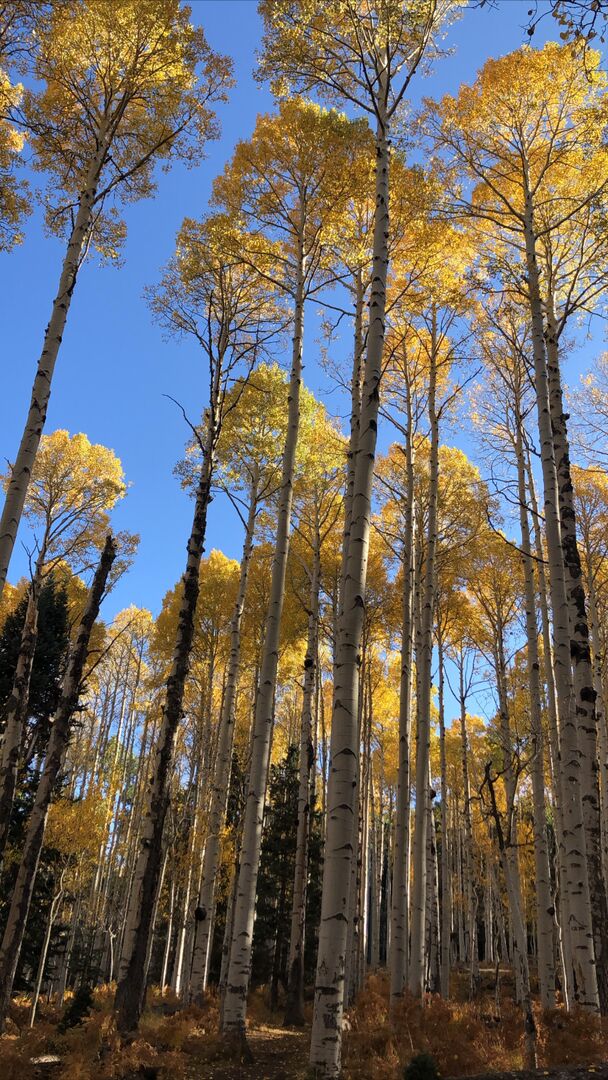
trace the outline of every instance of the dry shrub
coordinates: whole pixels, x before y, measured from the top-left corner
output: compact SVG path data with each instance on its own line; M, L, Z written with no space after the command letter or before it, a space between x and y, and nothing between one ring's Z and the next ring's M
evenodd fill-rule
M193 1006L183 1009L177 999L151 992L149 999L150 1006L142 1018L137 1038L125 1045L117 1034L113 1012L115 985L101 986L94 991L92 1012L78 1025L62 1033L45 1017L31 1029L25 1026L20 1030L14 1020L11 1033L0 1038L0 1077L4 1080L31 1080L36 1071L31 1060L43 1054L56 1054L62 1063L52 1073L59 1080L118 1080L140 1074L142 1068L155 1069L163 1080L177 1080L191 1072L193 1058L212 1060L219 1052L217 999L208 993L202 1006ZM17 999L12 1012L26 1026L29 1014L29 1001ZM177 1010L171 1016L164 1012L166 1008Z
M494 997L489 984L476 1002L466 1001L466 978L454 979L455 1000L446 1001L436 996L427 997L424 1005L409 996L397 1009L393 1025L389 1019L389 991L387 974L370 975L348 1016L344 1042L345 1077L351 1080L394 1080L415 1054L426 1053L433 1057L442 1077L458 1077L498 1071L511 1071L523 1068L523 1023L521 1010L514 1001L512 979L501 977L501 1001L500 1016L495 1015ZM545 1013L536 1008L539 1064L546 1069L567 1065L594 1065L608 1059L608 1022L582 1010L570 1013L561 1008Z
M23 1041L14 1035L5 1035L0 1038L0 1074L4 1080L30 1080L32 1073L32 1067L30 1063L31 1054L28 1053Z
M218 1025L218 1015L217 1008L191 1005L172 1015L166 1015L148 1011L144 1015L140 1024L140 1031L143 1038L157 1049L180 1051L192 1053L192 1042L217 1031Z
M545 1067L550 1068L565 1065L591 1065L605 1062L608 1057L608 1022L587 1011L579 1010L568 1013L561 1008L543 1014L539 1023L539 1046L542 1063Z
M522 1068L523 1028L521 1012L512 1001L504 1001L499 1022L493 1014L492 999L482 999L476 1002L446 1001L437 996L428 996L424 1004L407 996L397 1010L391 1025L388 1012L388 981L385 973L370 976L349 1015L345 1041L345 1072L349 1080L393 1080L414 1056L422 1053L431 1054L442 1076L457 1077L492 1071Z
M270 990L268 986L263 985L255 988L250 994L248 998L247 1015L248 1022L254 1025L274 1025L277 1021L277 1012L273 1012L270 1005Z

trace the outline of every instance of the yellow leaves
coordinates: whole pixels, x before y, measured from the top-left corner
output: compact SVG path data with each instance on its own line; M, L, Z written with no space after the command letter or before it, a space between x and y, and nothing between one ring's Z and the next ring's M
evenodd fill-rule
M280 259L274 274L279 276L281 258L294 261L297 244L303 242L306 255L330 245L352 191L349 181L350 163L364 144L371 157L367 129L336 111L324 109L314 103L298 98L281 101L278 113L259 116L251 140L238 142L232 159L214 183L214 202L242 219L249 233L258 233L268 247L268 255ZM293 280L286 282L292 288Z
M46 558L63 559L71 566L77 566L89 557L90 549L102 547L109 524L108 513L127 491L121 463L113 451L99 444L92 444L86 435L81 433L72 436L63 428L42 437L28 492L25 513L36 533L40 545L46 552ZM5 485L8 481L8 474L2 478Z
M91 872L99 856L100 846L103 839L107 809L105 801L97 790L92 790L84 798L74 801L62 797L50 805L45 834L45 845L57 851L64 860L74 860L81 872Z
M260 65L262 77L269 78L275 94L284 94L290 89L307 92L313 89L333 104L346 100L372 113L374 102L382 97L378 73L387 52L389 63L388 108L393 108L415 70L423 52L432 53L434 34L444 21L456 15L462 6L461 0L384 0L364 0L356 4L340 0L262 0L260 8L265 30Z
M18 227L21 219L28 211L27 186L23 181L19 182L14 172L18 156L25 145L25 136L22 131L13 126L8 118L21 100L23 89L20 84L13 85L5 71L0 66L0 251L9 250L23 239Z
M154 190L154 167L159 160L166 166L177 156L191 165L200 160L207 141L219 134L211 105L224 99L231 80L231 61L210 51L201 28L191 25L189 8L172 0L67 0L39 10L36 21L37 46L34 75L43 88L25 93L26 114L33 131L34 167L50 173L48 226L54 233L70 227L70 218L62 208L66 194L78 198L84 186L92 186L98 204L112 191L112 197L131 200L147 196ZM102 253L115 260L124 225L98 213L95 232Z
M193 651L194 661L208 658L210 650L220 649L220 655L225 657L229 648L229 624L232 617L238 583L239 565L237 561L227 557L215 548L201 563L199 578L199 596L195 619L195 633ZM183 588L181 582L165 595L161 611L156 621L151 646L153 655L167 668L172 658Z
M543 229L563 221L581 202L581 192L596 190L606 182L605 155L601 135L606 120L605 75L599 71L599 54L589 51L589 64L582 64L578 45L559 45L549 42L540 50L524 47L500 58L488 60L472 86L463 86L455 97L445 96L439 104L427 104L426 122L446 156L450 183L457 189L458 176L449 174L450 166L476 187L471 198L472 211L483 221L479 228L486 233L488 220L512 242L514 230L523 222L526 191L533 197L535 215Z

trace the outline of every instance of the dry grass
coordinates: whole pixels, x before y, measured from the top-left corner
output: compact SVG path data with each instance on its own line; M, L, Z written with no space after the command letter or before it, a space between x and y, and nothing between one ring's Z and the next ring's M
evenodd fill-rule
M120 1080L141 1075L144 1068L161 1080L181 1080L187 1077L233 1077L218 1030L218 1002L210 993L203 1007L180 1008L179 1001L152 988L137 1038L125 1046L118 1037L111 1011L115 986L105 986L94 992L94 1010L84 1023L62 1034L58 1030L59 1012L43 1003L35 1028L28 1028L29 1001L20 997L13 1002L8 1033L0 1039L0 1077L4 1080L33 1080L36 1072L31 1060L43 1054L56 1054L62 1063L53 1073L57 1080ZM449 1002L431 996L424 1005L406 998L391 1024L388 1011L388 979L384 973L371 975L349 1014L344 1043L344 1080L397 1080L414 1054L427 1053L433 1056L442 1077L462 1077L497 1071L510 1072L523 1067L523 1033L521 1013L513 1001L508 973L503 979L499 1018L495 1014L494 994L489 984L476 1002L466 1001L466 976L454 978L454 999ZM539 1063L545 1070L564 1065L593 1065L608 1060L608 1025L585 1013L567 1014L559 1008L549 1013L537 1013ZM304 1075L308 1034L283 1031L281 1013L271 1013L267 991L263 987L250 996L248 1025L257 1063L244 1076L293 1078Z
M344 1047L345 1077L349 1080L394 1080L402 1075L403 1067L417 1054L428 1053L435 1059L440 1075L447 1077L462 1077L498 1071L510 1072L524 1068L522 1015L511 997L503 996L498 1017L493 994L487 993L474 1002L457 999L463 993L463 981L455 980L455 999L447 1002L436 996L428 997L424 1004L410 998L404 1000L391 1024L388 1012L388 979L383 973L370 976L349 1015L350 1030L345 1034ZM538 1037L539 1066L546 1069L569 1064L595 1064L608 1059L608 1027L606 1022L583 1012L567 1014L562 1008L544 1014L536 1010ZM503 980L505 992L508 980Z

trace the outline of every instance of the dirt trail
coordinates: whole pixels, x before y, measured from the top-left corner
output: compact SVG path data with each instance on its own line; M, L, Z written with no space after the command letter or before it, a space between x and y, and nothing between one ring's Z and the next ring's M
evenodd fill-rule
M248 1030L247 1040L255 1061L251 1064L238 1064L222 1061L215 1063L207 1063L192 1074L192 1080L304 1080L308 1062L309 1032L305 1030L294 1030L262 1025Z

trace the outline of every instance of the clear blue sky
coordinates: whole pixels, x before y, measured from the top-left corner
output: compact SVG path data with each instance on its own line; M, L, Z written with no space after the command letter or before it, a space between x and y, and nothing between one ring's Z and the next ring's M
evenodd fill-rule
M237 140L250 136L258 113L272 109L271 95L251 79L260 32L256 0L193 0L193 18L204 26L211 46L234 58L236 85L220 112L222 139L209 145L207 158L196 170L175 169L168 175L160 175L157 196L126 208L128 234L122 269L100 268L93 260L81 270L57 367L46 428L47 433L62 427L109 446L120 456L131 490L114 515L115 527L141 533L141 544L134 566L119 584L105 606L106 619L131 602L158 612L164 594L182 574L192 505L171 473L189 435L179 412L162 394L169 394L183 403L192 418L198 418L206 397L204 366L194 345L163 341L142 297L144 287L158 280L160 269L172 253L177 231L184 216L198 216L205 211L213 177L221 170ZM21 433L42 338L55 291L62 254L61 242L44 236L38 211L27 220L25 243L13 253L0 255L0 313L3 346L2 369L4 393L0 402L0 456L3 462L13 457ZM511 51L526 40L524 26L531 0L500 0L495 10L469 10L448 36L455 54L439 62L430 78L417 80L412 89L412 100L456 90L461 82L471 81L485 59ZM310 308L305 353L305 378L335 415L346 407L318 366L318 312ZM219 497L211 504L206 551L216 546L235 558L240 553L241 531L235 511ZM28 568L20 536L9 572L13 583ZM555 23L547 17L534 38L538 45L556 34ZM574 363L579 370L587 365L592 347L584 343ZM394 437L389 430L382 437L383 446Z

